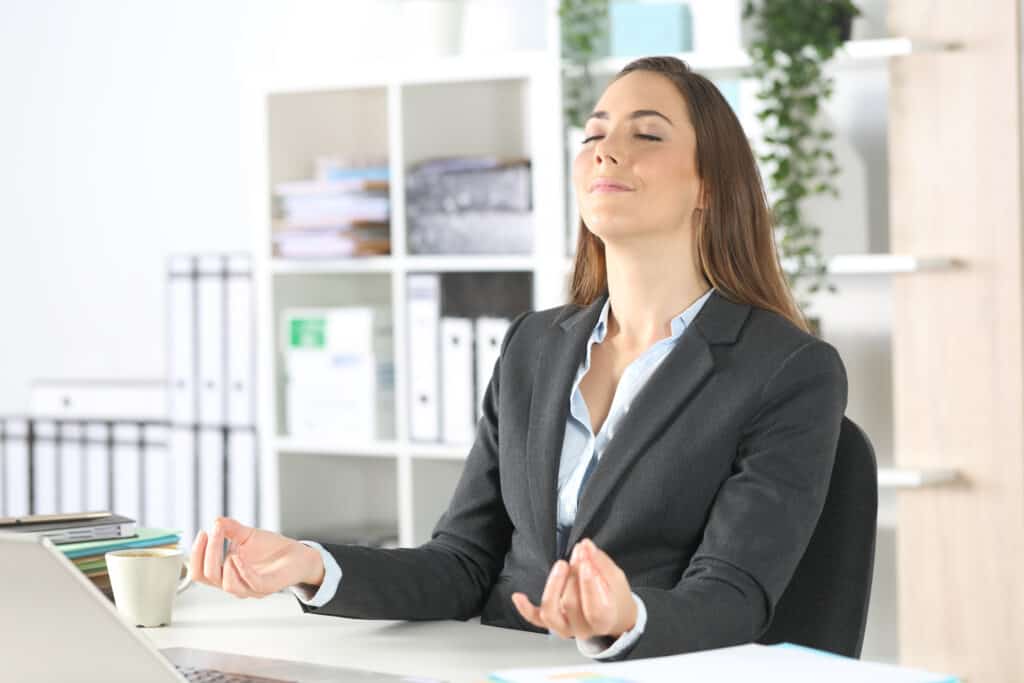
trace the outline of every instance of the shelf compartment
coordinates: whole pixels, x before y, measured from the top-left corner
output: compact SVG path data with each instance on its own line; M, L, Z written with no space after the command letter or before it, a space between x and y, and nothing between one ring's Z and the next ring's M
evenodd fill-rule
M363 457L327 457L317 454L297 453L279 460L279 476L281 523L282 533L292 538L334 543L359 543L368 540L389 538L396 544L398 539L397 488L397 466L395 460Z

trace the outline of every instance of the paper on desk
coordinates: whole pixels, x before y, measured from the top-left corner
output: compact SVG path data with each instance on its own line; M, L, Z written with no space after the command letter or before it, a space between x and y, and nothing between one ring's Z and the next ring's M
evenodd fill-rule
M852 659L792 644L771 646L749 644L681 655L643 659L633 661L568 667L508 669L494 672L488 679L493 683L619 683L710 682L715 681L773 683L820 683L825 680L834 683L958 683L956 677Z

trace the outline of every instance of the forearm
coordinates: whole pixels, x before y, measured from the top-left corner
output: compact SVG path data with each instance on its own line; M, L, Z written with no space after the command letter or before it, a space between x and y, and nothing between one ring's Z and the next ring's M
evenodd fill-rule
M325 548L344 569L344 577L333 597L319 609L303 605L303 611L354 618L415 620L438 619L468 619L478 614L492 584L498 568L491 566L480 566L452 548L439 543L431 543L414 549L382 549L357 546L324 544Z
M754 642L767 628L767 606L763 593L753 582L727 581L717 577L707 577L685 581L672 590L635 587L634 591L645 603L647 610L647 623L643 634L624 657L630 659L679 654Z

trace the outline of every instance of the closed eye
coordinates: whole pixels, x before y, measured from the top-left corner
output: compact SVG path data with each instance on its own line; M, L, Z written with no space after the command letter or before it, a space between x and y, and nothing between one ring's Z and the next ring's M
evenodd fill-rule
M661 141L661 138L653 135L643 134L637 134L634 136L646 140L657 141ZM594 135L584 139L581 144L585 144L593 140L599 139L605 136Z

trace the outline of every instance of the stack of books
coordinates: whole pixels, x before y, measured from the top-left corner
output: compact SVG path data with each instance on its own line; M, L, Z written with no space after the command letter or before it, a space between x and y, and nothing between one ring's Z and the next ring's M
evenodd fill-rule
M276 255L282 258L310 259L390 254L390 217L388 166L353 166L346 168L333 168L329 174L321 173L314 179L278 183L274 189L277 217L274 223L274 247Z
M113 599L104 553L116 550L132 548L177 548L180 540L180 533L174 530L137 527L135 520L106 511L90 512L49 515L34 515L18 518L0 518L0 530L30 534L47 538L86 575L95 586L109 598Z

